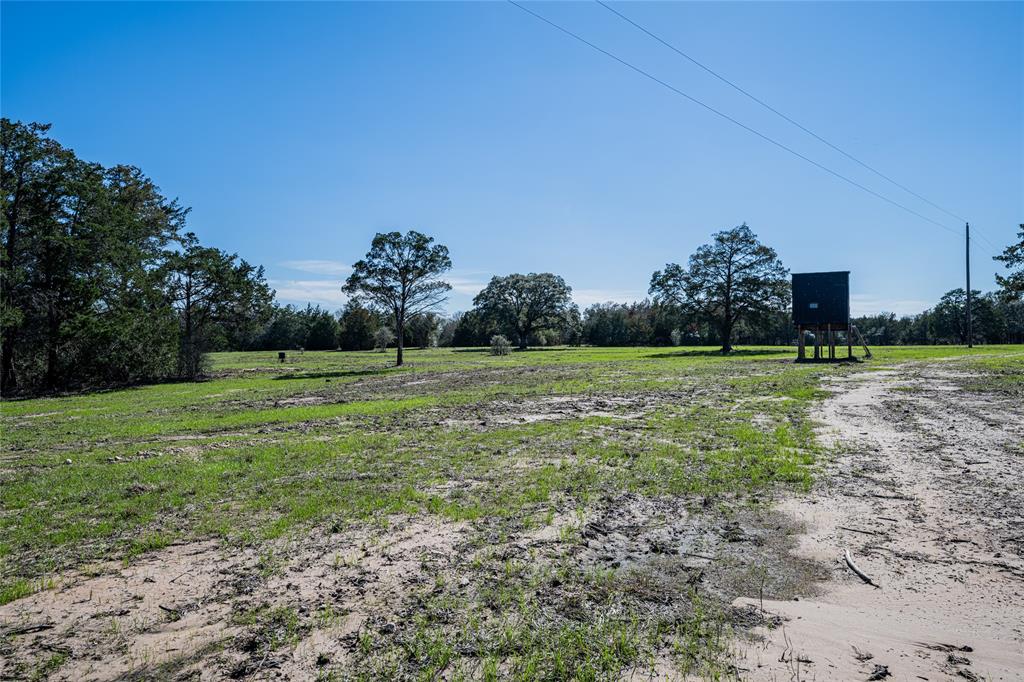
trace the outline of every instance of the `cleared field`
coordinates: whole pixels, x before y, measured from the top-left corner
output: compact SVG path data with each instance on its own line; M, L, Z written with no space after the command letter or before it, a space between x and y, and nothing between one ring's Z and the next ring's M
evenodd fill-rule
M687 673L712 678L737 676L735 647L766 615L756 606L734 606L737 597L782 600L811 593L827 569L792 552L801 528L772 506L785 493L809 490L842 443L821 444L814 421L827 381L877 369L949 362L962 370L959 387L1009 400L1024 399L1024 347L874 349L875 360L853 365L794 365L790 348L747 348L725 359L709 348L557 348L492 357L480 349L411 350L402 369L389 368L390 353L291 353L283 365L272 352L215 354L212 380L2 404L3 448L0 481L0 675L62 679L272 677L319 678L610 678Z

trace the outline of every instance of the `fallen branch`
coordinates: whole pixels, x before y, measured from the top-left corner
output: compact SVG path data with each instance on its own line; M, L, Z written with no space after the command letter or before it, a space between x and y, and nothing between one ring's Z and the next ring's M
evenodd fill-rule
M191 574L191 570L182 573L171 579L169 582L172 583L176 582L180 578L185 576Z
M852 532L865 534L872 535L882 535L884 534L875 531L859 529L855 528L842 526L838 526L839 529L846 530Z
M4 630L0 631L3 637L29 634L46 630L52 629L56 626L51 623L40 623L38 624L34 624L21 626L17 626Z
M852 571L866 583L871 585L880 590L880 586L873 581L870 577L859 568L857 566L853 560L851 555L849 549L845 549L845 562Z
M914 498L903 495L895 494L869 493L869 496L872 497L884 499L888 499L904 501L914 501Z
M703 554L688 552L680 552L680 554L684 556L698 558L710 561L714 561L714 557Z

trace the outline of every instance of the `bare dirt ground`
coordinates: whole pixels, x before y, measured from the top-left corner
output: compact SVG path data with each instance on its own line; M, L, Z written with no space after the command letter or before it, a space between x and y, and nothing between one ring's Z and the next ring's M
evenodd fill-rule
M395 630L395 619L421 585L448 568L466 528L461 524L408 522L380 532L363 530L318 535L260 552L250 549L230 551L213 542L187 543L155 552L129 565L113 561L67 575L57 587L0 608L4 634L19 636L15 655L39 660L49 653L67 659L50 678L66 680L169 679L213 680L230 679L313 679L324 665L344 663L360 633ZM0 679L21 679L15 670L0 665ZM285 643L287 651L270 654Z
M319 525L307 532L241 548L213 540L176 544L127 561L104 562L61 574L49 588L0 607L0 679L108 680L347 679L381 664L395 663L391 677L407 677L396 652L427 646L421 618L449 619L453 635L470 605L481 615L472 633L501 632L487 621L505 618L495 603L521 595L510 588L527 580L526 567L548 566L551 574L531 586L538 624L612 619L626 607L673 624L691 618L693 596L727 608L714 629L721 632L721 677L757 680L1024 680L1024 492L1019 482L1024 456L1024 407L1002 393L977 391L976 379L954 362L933 362L856 372L831 380L833 395L817 408L821 439L837 451L809 494L765 503L617 491L597 492L588 506L560 505L546 525L527 527L484 518L455 523L434 515L390 515L383 524ZM618 435L642 437L642 416L667 399L682 401L695 395L685 391L653 397L643 392L604 396L516 398L408 418L478 432L512 423L570 420L593 415L614 417ZM679 679L679 659L659 656L622 674L623 679ZM843 560L845 550L878 589L858 578ZM482 664L460 668L470 678L484 677ZM561 579L563 575L606 576L600 580ZM692 654L705 657L716 648L704 645ZM194 455L187 442L173 448ZM455 653L475 661L474 650Z
M1024 491L1020 480L1024 461L1024 406L1004 397L970 390L971 376L953 369L951 363L933 363L860 373L833 382L834 393L817 416L827 426L822 435L840 447L841 455L830 465L811 494L786 501L780 508L808 527L796 553L832 566L832 574L817 596L789 601L764 601L764 610L784 619L780 628L758 630L766 639L748 649L742 666L752 680L975 680L1020 680L1024 678ZM878 589L859 579L843 560L845 550Z

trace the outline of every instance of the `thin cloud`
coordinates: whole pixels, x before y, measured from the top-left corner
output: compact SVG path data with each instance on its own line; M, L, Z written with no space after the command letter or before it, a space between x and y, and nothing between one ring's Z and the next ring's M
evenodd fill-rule
M870 294L854 294L850 296L851 316L875 315L883 312L894 313L899 317L907 315L914 315L922 312L932 306L933 302L911 299L895 299L875 296Z
M304 305L308 303L339 307L348 301L348 296L341 291L341 283L337 281L323 280L269 280L270 286L275 289L278 302Z
M306 273L324 275L346 275L352 272L352 266L338 261L330 260L322 260L310 259L308 260L290 260L279 263L282 267Z
M453 277L445 277L444 280L450 284L454 293L470 296L474 296L480 292L486 286L485 282L469 278Z
M643 292L636 290L602 289L573 289L573 299L581 308L585 308L596 303L629 303L643 300L646 296Z

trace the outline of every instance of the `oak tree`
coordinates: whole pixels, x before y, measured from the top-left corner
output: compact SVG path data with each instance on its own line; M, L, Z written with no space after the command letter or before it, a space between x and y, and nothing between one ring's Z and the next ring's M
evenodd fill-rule
M745 223L740 226L716 233L713 243L701 246L690 258L686 269L675 263L668 263L664 270L655 272L652 277L649 292L659 302L678 305L684 310L708 321L718 330L722 353L731 352L734 326L741 320L754 323L786 308L791 300L788 273L772 248L761 243Z
M501 326L509 329L515 333L521 350L527 348L531 334L544 330L561 327L572 309L571 290L562 277L549 273L532 273L524 275L516 273L504 277L494 276L489 283L474 299L474 304L483 317L493 319Z

